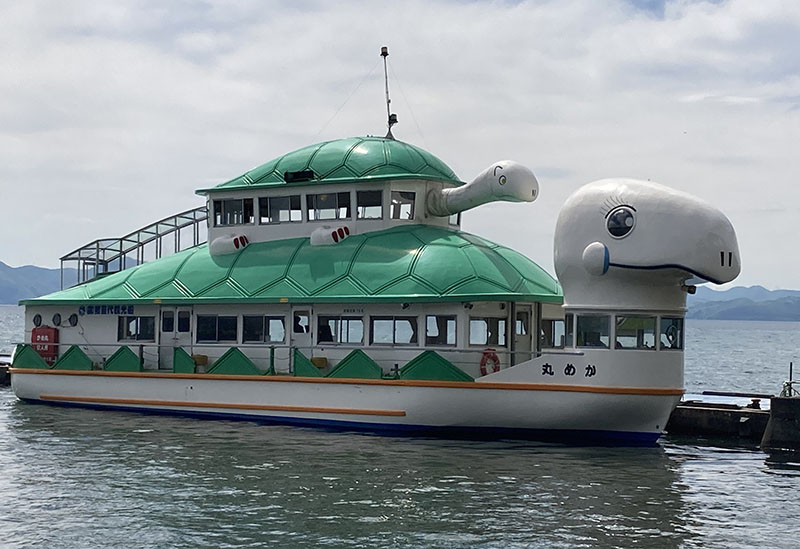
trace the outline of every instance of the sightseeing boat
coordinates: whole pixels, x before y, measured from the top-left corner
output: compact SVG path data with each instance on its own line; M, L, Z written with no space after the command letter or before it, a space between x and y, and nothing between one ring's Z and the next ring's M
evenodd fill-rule
M197 191L208 203L116 240L98 240L61 259L78 261L78 285L25 302L25 342L16 347L10 372L16 396L32 402L403 433L479 437L565 438L581 442L645 444L656 441L683 392L683 350L686 295L699 282L723 283L734 279L740 270L736 235L725 214L691 196L654 183L615 178L587 184L570 197L559 213L554 242L557 280L523 254L461 230L461 213L494 201L521 202L506 207L525 207L537 197L540 186L530 169L511 161L496 162L467 184L435 155L391 136L392 114L388 136L330 140L286 154L222 184ZM157 260L148 261L142 250L146 243L155 244ZM181 228L191 232L190 247L180 249ZM173 254L163 253L164 241L174 237Z

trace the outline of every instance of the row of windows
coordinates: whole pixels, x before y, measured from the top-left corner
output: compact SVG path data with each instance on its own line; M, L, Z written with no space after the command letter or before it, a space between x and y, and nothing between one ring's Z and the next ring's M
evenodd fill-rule
M612 340L615 349L634 349L643 350L668 349L683 349L684 331L684 319L677 317L661 317L637 315L569 315L563 320L543 320L541 336L543 348L563 348L572 346L574 332L576 347L610 348ZM614 330L613 337L611 332L612 318Z
M373 316L369 318L370 326L369 343L379 345L418 345L420 340L418 333L418 316ZM340 344L363 344L365 339L364 321L363 317L320 315L317 319L317 343ZM284 316L242 315L242 343L282 343L287 341ZM200 343L207 342L238 342L238 317L234 315L197 315L196 341ZM479 345L506 346L506 318L469 318L469 345ZM426 315L425 320L425 345L456 346L457 321L455 315ZM155 316L119 316L118 321L118 340L155 341ZM174 311L163 311L161 317L161 332L190 332L190 311L178 311L176 316ZM308 333L308 313L298 312L294 316L293 329L294 333Z
M258 199L258 212L254 208L254 198L213 200L213 214L215 226L254 224L257 218L259 224L303 222L301 194L287 196L263 197ZM348 219L352 217L351 192L339 192L335 193L305 194L306 219L310 221ZM356 192L356 219L383 219L383 190L369 190ZM391 191L391 200L389 213L390 219L414 220L415 192L407 191Z
M418 335L418 316L371 316L369 345L418 345L420 339ZM365 338L364 321L363 317L320 315L317 319L317 343L363 345ZM243 342L284 343L286 334L283 316L255 316L243 315ZM197 342L234 342L238 340L236 329L237 316L198 315ZM506 318L470 318L469 345L492 345L501 347L506 345ZM426 315L425 320L425 345L456 346L456 315ZM308 313L299 312L294 315L293 328L294 333L308 333Z

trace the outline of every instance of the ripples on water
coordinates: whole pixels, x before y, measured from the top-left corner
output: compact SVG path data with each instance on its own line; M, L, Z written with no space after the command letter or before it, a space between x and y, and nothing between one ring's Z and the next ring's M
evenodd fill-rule
M754 448L713 446L669 437L655 448L579 448L509 441L481 442L385 437L257 424L63 408L21 403L7 388L0 390L0 534L3 547L498 547L795 547L792 531L800 516L798 464L770 458ZM710 328L706 336L725 349L724 332Z

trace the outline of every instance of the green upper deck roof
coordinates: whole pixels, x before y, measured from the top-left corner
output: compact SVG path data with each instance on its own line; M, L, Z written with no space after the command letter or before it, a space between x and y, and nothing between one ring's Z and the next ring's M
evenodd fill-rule
M562 302L561 287L547 272L521 254L467 233L421 225L407 225L380 231L352 236L335 245L311 246L308 237L250 244L235 254L212 257L206 244L78 286L42 297L23 301L27 305L50 305L92 303L144 303L185 304L212 303L344 303L493 301L527 301Z
M325 142L309 146L284 155L251 170L236 178L211 188L197 190L198 194L267 187L363 182L392 179L417 179L443 181L459 185L463 183L446 164L430 153L418 147L391 139L375 137L356 137ZM296 179L292 181L292 173Z

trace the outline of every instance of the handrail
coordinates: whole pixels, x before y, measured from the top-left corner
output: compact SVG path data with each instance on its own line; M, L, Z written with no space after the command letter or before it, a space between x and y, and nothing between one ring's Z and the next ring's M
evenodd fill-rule
M152 223L119 238L104 238L95 240L76 249L60 258L61 272L61 289L64 289L64 270L66 262L77 262L77 284L82 284L100 276L128 268L131 254L135 254L135 265L146 262L145 246L154 242L155 248L155 260L165 255L163 243L164 238L172 233L174 240L171 254L206 242L206 236L200 233L208 217L206 206L201 206L172 215ZM182 246L181 237L181 230L191 228L191 246Z

